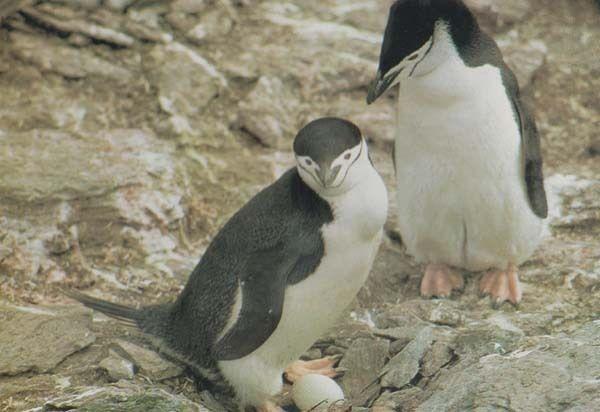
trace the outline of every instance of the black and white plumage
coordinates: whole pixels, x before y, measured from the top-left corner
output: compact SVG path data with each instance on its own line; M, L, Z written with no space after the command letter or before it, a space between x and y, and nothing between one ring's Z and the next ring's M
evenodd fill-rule
M196 365L199 371L217 369L234 390L242 406L249 405L264 410L276 409L269 399L281 390L283 370L313 344L316 339L332 325L354 298L367 277L379 244L387 210L387 194L382 180L370 162L366 143L356 126L342 119L324 118L310 123L299 132L293 144L298 165L253 198L232 217L215 237L191 275L185 288L174 303L137 310L105 302L79 294L70 294L85 304L120 319L131 320L144 331L158 338L170 351ZM308 371L320 365L316 362L302 366Z
M480 283L481 291L499 302L507 299L516 304L522 298L515 267L531 255L540 241L547 205L543 182L540 142L533 116L522 103L516 78L503 60L502 54L493 39L481 30L474 16L461 0L398 0L391 7L381 51L378 74L369 90L367 102L371 103L391 87L399 84L398 119L394 152L397 181L400 232L409 252L421 262L428 264L421 287L422 294L444 296L463 286L462 276L450 267L489 271Z

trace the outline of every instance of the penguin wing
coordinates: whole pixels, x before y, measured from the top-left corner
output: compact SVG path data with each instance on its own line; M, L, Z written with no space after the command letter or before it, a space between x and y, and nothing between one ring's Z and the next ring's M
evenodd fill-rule
M540 140L534 119L531 113L525 105L521 104L516 97L512 97L511 99L519 123L522 145L524 164L524 177L526 185L529 202L534 213L541 218L546 218L548 213L547 199L544 186L542 164L542 160Z
M322 239L311 239L309 235L299 242L294 242L294 247L285 246L284 241L268 249L256 252L251 256L245 271L239 278L239 285L241 292L241 306L237 319L233 325L219 341L213 346L213 354L217 360L233 360L241 358L251 353L263 344L277 328L282 315L285 291L288 284L296 282L304 278L313 271L320 261L319 249L322 245Z

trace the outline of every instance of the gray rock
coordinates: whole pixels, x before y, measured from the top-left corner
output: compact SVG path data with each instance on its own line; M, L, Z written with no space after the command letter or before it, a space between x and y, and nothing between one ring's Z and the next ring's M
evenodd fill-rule
M593 157L600 156L600 139L595 139L597 140L592 141L587 147L586 151L588 155Z
M389 352L392 357L402 351L411 340L410 338L402 338L391 342Z
M120 47L126 47L131 46L134 42L133 38L125 34L110 28L97 25L88 21L80 20L71 16L67 19L63 19L41 12L36 9L29 8L23 12L29 17L37 21L43 25L51 28L62 33L79 33L97 41L106 43Z
M205 42L216 40L224 40L224 37L230 32L233 27L233 21L224 10L216 9L202 14L199 21L185 36L191 41L201 44Z
M238 122L240 127L265 146L281 149L288 148L298 128L298 119L294 115L298 108L297 100L278 77L261 76L253 90L239 104L239 117Z
M226 80L212 64L199 54L181 43L175 42L165 45L158 45L153 48L145 60L144 65L151 83L158 89L158 102L162 110L169 115L182 117L188 120L200 116L206 107L219 93L227 84Z
M46 402L43 406L44 410L65 410L102 411L117 410L121 412L138 412L145 411L168 412L209 412L209 410L200 404L193 402L181 395L172 394L162 389L140 386L122 381L113 386L105 387L91 386L83 387L71 393L59 396Z
M126 359L125 359L112 350L109 350L109 356L102 360L98 365L107 372L109 376L113 381L117 381L123 379L132 379L135 374L135 369L133 363Z
M306 360L310 360L319 359L323 357L322 351L318 348L314 347L305 352L301 357L301 359Z
M71 7L76 8L80 8L88 10L92 10L97 8L101 5L102 1L103 0L60 0L60 3L63 3L68 5Z
M420 372L423 377L432 377L441 369L457 358L454 351L453 335L449 335L444 339L437 338L437 339L423 358Z
M42 308L34 307L0 307L0 353L0 375L15 375L31 371L37 373L45 373L50 371L66 358L76 352L92 344L96 339L94 334L90 331L91 319L89 313L59 313Z
M381 373L381 386L385 388L394 388L399 389L409 384L420 371L421 360L434 341L434 333L433 328L428 327L423 329L416 337L413 341L408 344L402 351L392 358Z
M526 89L532 85L536 75L543 67L546 61L546 57L548 50L544 42L537 40L532 40L526 43L518 40L509 40L507 45L503 45L503 41L499 41L499 44L502 48L505 59L515 74L519 84L522 89Z
M430 322L442 325L452 326L455 327L461 325L464 321L464 315L459 309L458 311L457 305L453 302L445 300L440 300L433 306L428 314L427 318Z
M515 327L506 326L506 322L492 321L490 322L475 322L468 324L468 328L460 333L456 339L456 352L463 358L479 359L480 357L492 354L504 354L516 350L524 337L524 332Z
M0 22L5 18L9 17L20 10L30 5L34 0L3 0L0 4Z
M140 368L140 373L154 380L162 380L178 376L183 372L182 368L162 358L156 352L141 347L129 342L121 340L114 342L120 349L124 351L129 358Z
M105 0L104 5L109 8L116 11L123 11L137 0Z
M377 385L371 385L377 378L377 373L384 365L388 355L389 345L387 341L379 339L373 339L359 338L353 342L346 352L339 366L348 370L344 374L341 383L346 397L351 400L354 405L363 405L380 391Z
M207 9L208 4L208 0L174 0L170 6L172 11L193 14L200 13Z
M357 124L365 136L373 140L373 143L387 149L391 152L395 136L396 116L396 108L392 105L369 105L363 110L349 115L349 119Z
M70 200L87 196L99 196L107 194L118 188L150 181L146 175L151 169L165 163L166 157L152 151L151 143L154 138L151 134L138 130L112 130L77 136L64 132L51 130L33 130L25 133L9 133L0 140L0 149L4 154L10 148L11 156L3 156L3 160L0 164L0 190L4 197L19 202L35 202L51 200ZM166 145L162 144L154 147L155 151ZM39 159L35 163L29 159Z
M41 37L15 32L11 32L10 37L13 53L20 59L36 66L41 70L47 72L53 72L70 79L79 79L94 76L107 78L121 82L126 82L132 79L131 72L96 56L91 51L71 48L58 42L50 42Z
M529 0L465 0L466 3L477 16L480 23L487 29L494 32L500 32L508 29L513 25L521 22L525 20L531 12L533 7Z
M417 411L470 410L492 410L489 408L509 408L513 410L531 411L535 410L560 411L600 402L600 383L597 378L600 372L600 348L597 344L600 333L600 323L596 321L582 326L584 332L562 337L538 337L529 344L503 356L496 354L485 356L473 365L465 367L456 367L446 371L430 388L432 395L418 407Z
M583 179L573 175L567 175L558 174L550 176L546 180L546 186L549 193L549 207L550 225L554 228L558 229L577 228L591 228L600 226L600 181L596 180Z
M399 391L384 391L374 403L372 407L372 412L382 412L405 411L414 410L420 402L424 392L420 387L410 387Z

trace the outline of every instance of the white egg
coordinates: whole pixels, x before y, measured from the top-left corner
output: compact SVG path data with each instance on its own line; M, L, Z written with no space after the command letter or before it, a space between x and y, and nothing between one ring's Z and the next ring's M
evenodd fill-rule
M322 375L314 374L306 374L295 382L292 388L292 397L297 407L304 411L310 409L319 404L325 405L325 401L329 405L339 400L344 400L344 393L338 384L332 379Z

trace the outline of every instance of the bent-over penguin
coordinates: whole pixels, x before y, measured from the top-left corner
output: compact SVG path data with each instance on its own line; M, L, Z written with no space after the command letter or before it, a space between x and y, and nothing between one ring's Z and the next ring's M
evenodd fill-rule
M333 360L328 358L305 362L297 360L338 318L355 297L369 273L381 239L382 229L387 213L387 194L383 181L371 163L366 142L357 126L340 118L321 118L310 123L300 130L293 145L297 165L285 173L274 183L257 194L230 219L214 238L191 275L183 291L173 303L136 309L114 304L74 292L67 294L88 306L137 326L160 341L171 353L184 358L202 372L217 371L234 391L241 407L252 406L261 411L281 410L271 400L281 389L283 372L292 381L308 373L319 373L334 377Z
M421 295L447 297L455 289L463 289L463 278L457 268L478 271L487 270L480 282L480 292L490 295L495 303L507 301L517 304L522 296L516 267L531 255L539 243L547 210L547 202L543 182L540 142L532 113L522 103L516 78L503 60L503 56L493 39L481 30L474 16L461 0L398 0L391 6L382 44L378 72L368 91L367 103L372 103L389 88L399 84L394 160L396 172L400 233L409 253L427 266L421 284Z

